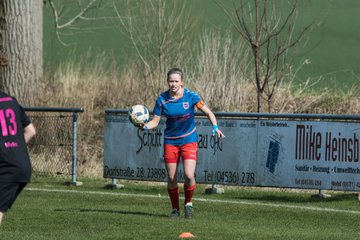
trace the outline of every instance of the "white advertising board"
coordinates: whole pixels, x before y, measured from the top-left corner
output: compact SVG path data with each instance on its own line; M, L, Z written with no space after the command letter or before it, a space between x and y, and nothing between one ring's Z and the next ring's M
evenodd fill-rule
M262 119L251 120L241 119L218 119L218 125L226 136L223 140L211 135L212 128L208 119L204 118L195 118L199 138L198 143L199 148L196 172L196 179L198 183L227 185L259 186L298 188L328 189L351 191L360 191L359 133L360 129L360 123L352 122L280 120ZM163 138L164 124L163 120L157 128L148 132L135 128L129 121L127 115L106 115L105 120L104 147L104 171L103 176L106 178L157 181L166 181L166 172L163 157ZM183 175L182 165L179 167L179 176Z

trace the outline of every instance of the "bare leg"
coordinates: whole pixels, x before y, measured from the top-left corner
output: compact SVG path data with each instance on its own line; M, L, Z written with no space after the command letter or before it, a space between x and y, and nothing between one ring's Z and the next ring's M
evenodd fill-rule
M184 167L184 173L185 185L188 186L193 186L196 182L195 183L194 173L195 175L196 161L194 160L190 160L188 159L183 161Z
M173 189L177 187L178 186L177 177L177 170L178 164L176 163L166 163L166 165L168 176L168 180L167 184L169 189Z
M0 212L0 226L3 218L3 214L4 216L3 212Z

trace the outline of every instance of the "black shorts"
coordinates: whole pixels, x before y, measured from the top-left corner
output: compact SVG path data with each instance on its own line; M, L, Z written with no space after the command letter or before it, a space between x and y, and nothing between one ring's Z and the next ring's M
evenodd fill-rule
M0 212L5 212L9 209L11 208L17 197L21 192L27 184L28 183L24 183L0 182Z

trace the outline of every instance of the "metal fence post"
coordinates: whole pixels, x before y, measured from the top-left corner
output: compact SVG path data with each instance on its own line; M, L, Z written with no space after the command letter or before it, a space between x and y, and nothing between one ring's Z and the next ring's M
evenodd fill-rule
M81 182L77 182L77 173L76 175L77 169L76 170L77 161L76 155L77 149L77 127L78 121L77 123L78 118L78 114L77 112L73 112L73 144L72 163L72 180L70 184L70 185L77 186L82 185L82 183Z

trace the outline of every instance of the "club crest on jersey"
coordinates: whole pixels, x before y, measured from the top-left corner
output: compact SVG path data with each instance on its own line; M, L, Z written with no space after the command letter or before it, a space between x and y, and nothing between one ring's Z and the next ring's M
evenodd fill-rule
M183 108L186 109L190 108L189 107L189 103L188 102L184 102L183 104Z

